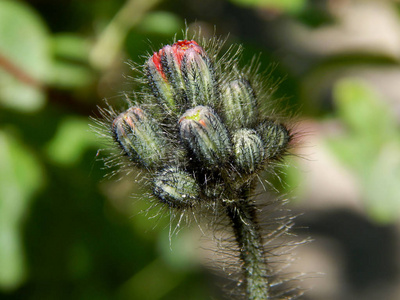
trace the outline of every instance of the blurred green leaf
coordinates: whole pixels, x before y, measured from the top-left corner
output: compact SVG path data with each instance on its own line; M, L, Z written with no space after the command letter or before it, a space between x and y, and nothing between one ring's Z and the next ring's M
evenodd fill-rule
M159 0L128 0L120 9L113 19L102 32L91 51L89 59L92 65L95 69L104 70L109 68L120 52L130 29L138 24L150 9L151 9L161 1Z
M252 7L265 8L282 11L293 13L296 13L300 11L304 8L307 3L307 0L229 0L232 2L238 5L247 6Z
M51 160L62 165L71 165L76 163L80 160L87 149L93 147L100 148L102 144L93 131L89 127L89 122L86 118L66 117L60 124L55 137L47 146L47 153Z
M52 77L49 83L53 86L60 88L70 89L74 89L84 87L90 84L95 78L94 72L89 69L88 67L67 62L59 61L55 61L52 65L51 74L52 72Z
M198 252L195 246L199 239L199 235L195 233L194 228L185 228L183 225L182 228L178 228L179 232L178 234L165 234L159 235L158 243L158 247L160 251L161 256L168 265L176 270L188 270L192 269L196 267L196 263L199 263Z
M121 299L141 299L156 300L160 299L174 288L180 284L184 276L182 273L172 271L161 259L157 259L138 272L121 287L119 294Z
M290 157L285 160L286 164L284 170L284 174L286 174L285 179L285 184L283 187L286 193L291 196L290 199L293 203L301 199L305 192L305 185L301 183L305 182L305 172L299 169L299 163L296 157Z
M47 78L50 62L50 54L48 34L47 28L37 13L21 1L0 1L0 103L5 106L22 111L34 111L39 109L45 104L45 95L41 87Z
M365 135L370 137L373 143L378 145L389 138L393 134L397 127L395 117L390 113L389 108L385 106L377 93L365 83L356 79L344 79L337 83L334 90L334 98L337 105L339 117L342 119L349 128L351 132L355 132L359 135Z
M50 74L48 83L58 88L73 89L84 87L89 85L95 79L95 75L94 71L90 69L88 60L91 44L85 39L73 34L64 33L55 35L52 40L53 44L53 49L55 58L51 66Z
M394 141L383 146L379 155L373 162L370 172L365 174L365 195L368 208L375 220L377 220L382 223L388 223L398 218L400 211L400 201L399 197L400 193L400 143L395 141Z
M53 36L52 41L53 51L55 56L58 57L77 61L88 62L89 54L91 45L87 39L72 33L61 33Z
M0 131L0 267L0 289L9 290L16 288L21 284L24 279L26 272L26 267L24 263L24 256L20 230L21 222L29 207L33 195L44 183L44 174L39 162L31 152L25 148L23 144L10 134L4 131Z
M157 11L146 14L144 18L138 26L138 30L148 33L153 34L167 35L172 36L184 28L183 22L178 16L174 14L169 12L160 11Z
M335 139L327 141L328 146L341 160L355 171L360 181L367 208L370 214L376 221L385 223L392 221L399 216L400 212L400 134L395 118L390 109L371 87L365 83L356 79L348 78L338 82L334 89L334 97L339 117L347 127L347 133Z

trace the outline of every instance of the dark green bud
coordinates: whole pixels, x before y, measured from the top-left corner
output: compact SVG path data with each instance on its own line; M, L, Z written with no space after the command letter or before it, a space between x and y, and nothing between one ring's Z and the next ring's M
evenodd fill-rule
M179 120L180 132L181 137L193 152L199 161L203 162L207 167L216 168L221 164L227 162L231 152L231 142L230 142L227 130L216 113L209 107L203 106L198 106L194 108L186 111Z
M271 121L267 120L260 125L257 129L257 131L263 142L264 147L265 151L265 158L268 159L278 158L284 153L288 146L291 136L287 128L282 124L278 124Z
M249 174L254 172L262 163L264 159L265 155L264 147L261 139L258 135L255 130L245 129L241 129L236 131L233 137L233 154L234 152L235 163L239 170L243 171Z
M188 173L184 171L174 167L163 170L163 171L155 177L154 182L154 187L153 191L154 195L158 197L162 202L167 204L171 207L180 208L185 208L193 206L199 198L200 189L195 179Z
M247 80L242 79L238 79L230 82L225 86L222 92L222 96L224 108L224 116L228 127L232 129L247 128L252 128L257 120L257 101L253 90L250 84Z
M132 107L115 118L112 124L112 131L115 139L128 157L134 162L145 168L155 168L160 167L167 152L166 144L163 138L162 132L156 123L146 115L142 109L138 107Z

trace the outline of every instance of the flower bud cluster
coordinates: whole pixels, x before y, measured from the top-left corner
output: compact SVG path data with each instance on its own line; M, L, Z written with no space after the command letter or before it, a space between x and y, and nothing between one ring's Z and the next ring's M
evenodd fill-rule
M209 57L204 49L192 40L183 40L164 47L146 60L144 70L151 95L115 117L110 127L115 141L122 151L137 167L147 170L151 176L153 195L171 208L187 208L210 201L218 182L222 182L232 190L224 189L224 193L234 193L247 184L273 160L279 159L286 151L292 135L284 125L273 121L262 113L257 95L245 74L235 74Z

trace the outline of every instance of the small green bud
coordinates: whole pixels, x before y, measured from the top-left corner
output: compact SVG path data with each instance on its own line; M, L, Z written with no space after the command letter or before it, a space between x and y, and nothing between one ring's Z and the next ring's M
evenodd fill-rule
M233 151L235 159L235 163L239 170L243 171L249 174L252 173L260 166L264 159L265 155L264 147L261 139L258 135L255 130L245 129L240 129L236 131L233 137Z
M287 128L282 124L278 124L271 121L267 120L256 129L262 139L265 151L265 158L268 159L279 158L284 152L287 149L291 136Z
M145 70L148 80L149 85L152 90L153 94L160 103L164 105L169 109L175 109L176 104L173 90L171 85L167 82L165 74L160 72L161 67L161 63L154 58L156 54L150 58L149 58L145 66Z
M222 94L223 103L224 107L224 116L228 127L232 129L247 128L252 128L257 120L257 101L253 90L250 84L246 79L240 79L229 82L224 88Z
M153 191L154 195L158 197L162 202L167 204L171 207L184 208L193 206L195 202L199 199L200 188L195 179L188 173L175 167L173 167L164 170L155 177L154 182L154 187Z
M204 106L198 106L194 108L186 111L179 120L180 132L181 137L193 152L199 161L203 162L206 166L215 168L224 163L227 162L231 152L231 144L227 130L216 113L209 107Z
M186 51L182 61L182 70L186 88L187 99L191 106L204 105L211 105L216 102L217 98L215 71L213 66L205 52L199 52L194 49L190 49Z
M161 130L156 123L146 115L142 109L138 107L132 107L122 113L114 119L111 128L115 139L131 160L146 168L156 168L161 166L167 150L166 147Z

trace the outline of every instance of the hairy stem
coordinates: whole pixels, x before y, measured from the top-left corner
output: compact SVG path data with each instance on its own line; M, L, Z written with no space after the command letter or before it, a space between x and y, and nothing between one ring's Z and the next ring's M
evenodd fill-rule
M246 291L249 300L262 300L269 299L269 285L267 275L267 266L265 261L262 241L260 233L260 229L256 221L256 208L245 200L237 200L229 203L226 207L228 217L229 217L233 227L236 240L238 243L240 251L240 258L242 261L246 284Z

